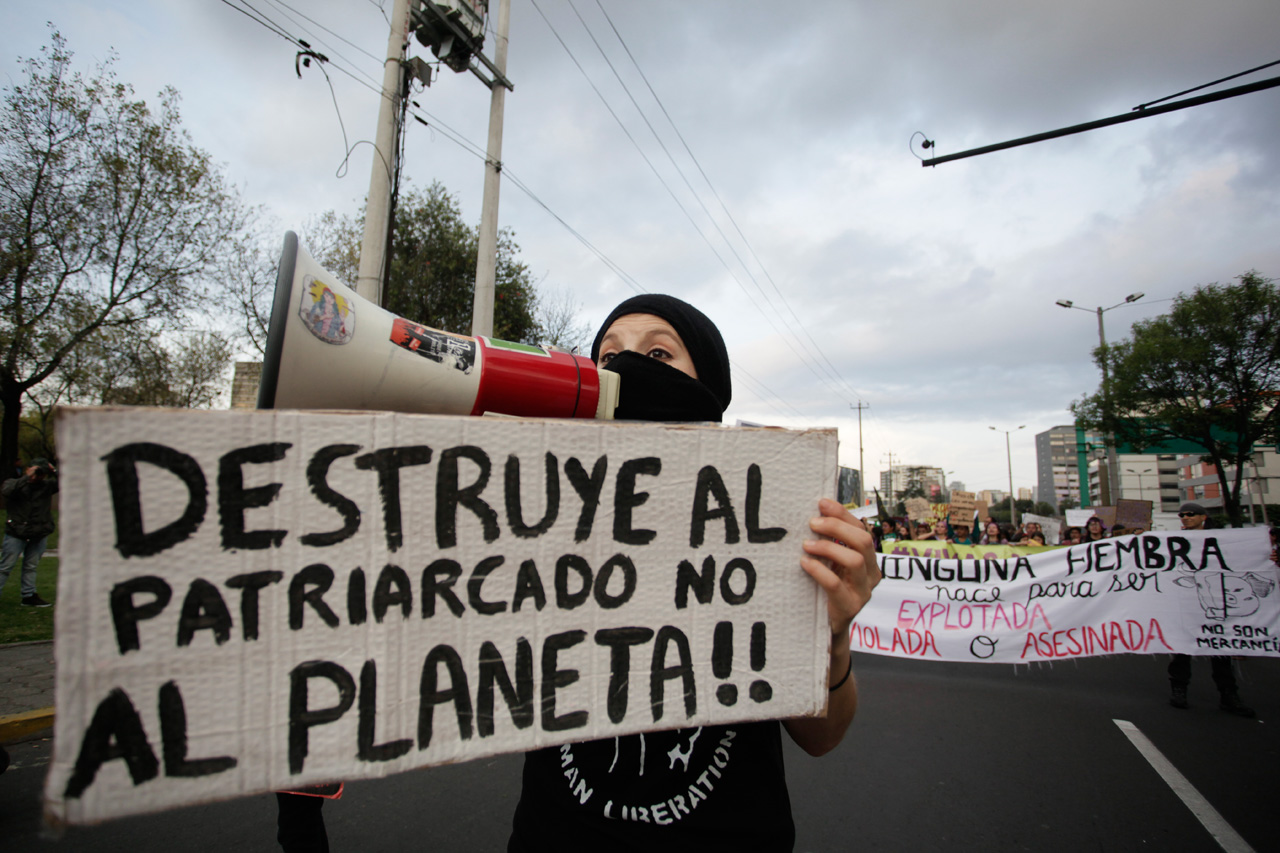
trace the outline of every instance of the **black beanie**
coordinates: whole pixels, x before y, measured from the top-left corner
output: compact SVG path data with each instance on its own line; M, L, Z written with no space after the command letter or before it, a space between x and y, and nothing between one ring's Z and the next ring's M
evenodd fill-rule
M642 294L623 301L610 313L600 328L592 344L591 356L592 362L598 362L602 339L615 320L628 314L649 314L657 316L671 324L686 347L696 370L698 380L707 387L721 404L722 410L727 408L731 399L730 365L726 347L718 329L709 318L695 307L675 297L662 294Z

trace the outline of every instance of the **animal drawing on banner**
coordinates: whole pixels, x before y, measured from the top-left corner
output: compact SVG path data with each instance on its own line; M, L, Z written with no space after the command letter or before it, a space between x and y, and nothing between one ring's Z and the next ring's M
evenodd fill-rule
M1261 598L1269 595L1275 587L1275 581L1252 572L1242 574L1226 571L1200 571L1179 577L1174 581L1177 585L1196 590L1198 601L1208 619L1222 622L1229 617L1240 617L1252 615L1258 611Z

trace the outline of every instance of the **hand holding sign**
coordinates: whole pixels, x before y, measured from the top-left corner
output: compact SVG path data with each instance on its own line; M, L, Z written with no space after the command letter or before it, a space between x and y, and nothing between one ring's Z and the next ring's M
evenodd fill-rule
M820 516L810 520L810 529L824 539L804 540L803 545L807 555L801 559L802 567L827 593L829 623L833 637L846 637L853 620L870 599L873 590L882 578L875 559L875 549L871 533L842 506L833 500L824 498L819 503Z
M824 498L819 501L819 516L810 520L810 529L824 538L804 541L805 556L800 559L802 567L826 593L832 641L828 672L830 694L826 716L822 718L795 718L787 721L786 727L793 740L808 753L816 756L824 754L838 745L852 720L857 706L857 689L852 676L852 663L848 640L853 620L869 601L873 590L882 578L875 556L874 541L863 523L837 502Z

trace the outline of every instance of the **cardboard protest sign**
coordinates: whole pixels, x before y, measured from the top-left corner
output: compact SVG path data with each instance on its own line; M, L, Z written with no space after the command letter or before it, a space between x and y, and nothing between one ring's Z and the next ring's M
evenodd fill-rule
M909 498L904 502L908 517L913 521L925 520L931 517L930 504L926 498Z
M1098 506L1093 508L1094 512L1102 522L1104 529L1109 530L1116 524L1116 506Z
M1152 526L1152 519L1153 505L1152 501L1146 500L1118 499L1116 506L1115 524L1127 530L1141 529L1148 532Z
M977 512L980 525L985 525L990 519L989 504L983 500L977 500L975 503L975 508Z
M417 767L647 730L823 713L830 640L824 596L798 565L818 499L835 491L835 430L731 429L705 426L499 419L366 413L72 409L59 418L63 528L57 631L56 749L44 792L50 817L76 823L277 789L382 776Z
M968 528L972 529L974 523L975 503L975 493L952 490L949 508L949 520L952 526L963 525Z
M1123 653L1169 653L1280 656L1280 568L1270 561L1267 530L1259 528L1123 536L1071 547L952 546L935 542L899 542L878 558L884 578L851 630L851 649L870 653L929 660L1012 663Z

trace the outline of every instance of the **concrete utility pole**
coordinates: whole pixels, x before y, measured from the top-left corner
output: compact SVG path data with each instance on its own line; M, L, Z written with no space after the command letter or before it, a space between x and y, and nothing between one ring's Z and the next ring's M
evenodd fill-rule
M373 159L356 288L358 294L378 305L382 304L393 177L396 171L398 124L404 75L403 60L408 36L411 0L395 0L384 68L381 101L375 141L376 152Z
M500 0L498 13L494 64L500 77L491 86L491 104L481 222L478 237L478 249L471 335L476 336L492 336L496 280L496 260L503 121L506 88L502 81L505 77L507 60L510 0Z
M894 456L893 452L887 453L889 467L888 471L889 475L888 480L888 493L887 498L890 504L888 510L892 515L893 509L893 464Z
M851 404L849 408L856 408L858 412L859 438L859 490L858 503L860 507L865 504L865 477L863 459L863 443L861 411L865 408L869 408L869 404L864 404L860 400L856 406Z

